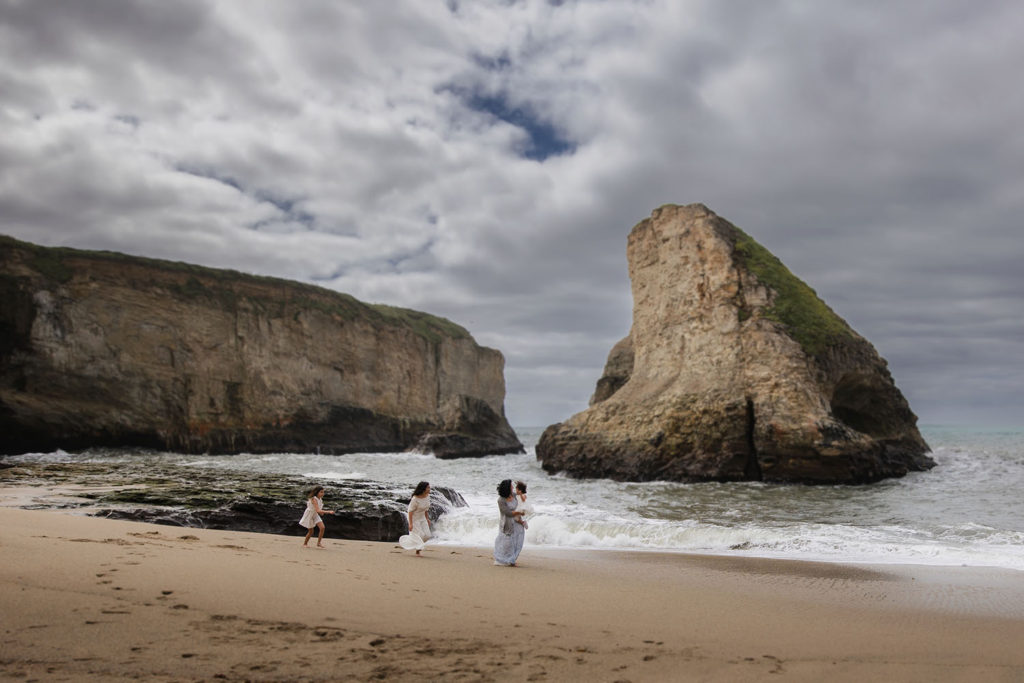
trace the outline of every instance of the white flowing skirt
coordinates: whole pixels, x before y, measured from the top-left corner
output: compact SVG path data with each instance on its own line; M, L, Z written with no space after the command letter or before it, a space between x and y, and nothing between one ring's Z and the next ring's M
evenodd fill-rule
M513 524L513 532L509 535L499 532L495 541L494 548L494 560L496 564L508 566L516 563L518 557L523 547L525 538L525 527L517 522Z

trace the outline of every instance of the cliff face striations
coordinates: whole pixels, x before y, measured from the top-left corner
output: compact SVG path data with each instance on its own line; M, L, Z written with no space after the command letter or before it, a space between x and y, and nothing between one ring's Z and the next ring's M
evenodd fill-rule
M320 452L391 451L419 448L445 458L521 452L523 448L504 416L504 360L500 352L478 346L466 330L446 320L410 310L366 305L347 295L294 282L110 253L44 248L0 236L0 453L110 446L138 446L189 452Z
M816 483L866 483L934 466L916 426L916 418L872 345L854 331L770 253L741 231L702 205L660 207L631 230L627 249L634 304L631 334L615 346L587 410L545 430L535 450L545 470L583 477L605 477L622 480L755 480Z

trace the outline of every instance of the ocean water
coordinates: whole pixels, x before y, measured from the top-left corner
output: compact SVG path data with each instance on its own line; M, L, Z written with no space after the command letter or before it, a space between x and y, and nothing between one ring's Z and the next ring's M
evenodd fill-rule
M306 476L319 480L328 488L326 502L350 480L364 479L395 483L395 494L409 495L411 486L422 479L458 490L470 505L443 516L436 526L436 544L491 547L497 530L496 485L503 478L527 481L534 510L526 536L527 547L542 547L661 551L848 562L983 566L1024 570L1024 430L926 426L921 428L938 464L933 470L865 486L812 486L753 483L625 483L606 480L581 480L545 474L535 459L534 446L542 429L516 428L527 450L525 454L445 461L414 453L331 456L308 454L209 456L91 452L83 455L51 454L18 457L116 462L125 458L149 457L193 467L220 469L229 481L232 471L243 470Z

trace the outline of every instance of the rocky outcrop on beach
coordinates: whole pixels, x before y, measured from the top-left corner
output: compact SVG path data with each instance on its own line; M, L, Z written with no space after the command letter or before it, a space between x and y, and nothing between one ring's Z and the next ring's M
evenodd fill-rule
M0 485L22 490L25 508L75 510L103 517L184 527L304 536L307 530L297 523L305 509L308 490L323 483L300 477L216 468L200 468L162 462L151 457L131 457L122 462L0 462ZM348 480L326 483L327 492L323 506L334 513L325 517L326 538L394 542L408 531L407 508L415 483L393 484L364 480ZM468 505L458 491L441 485L431 486L428 520L432 523L452 509Z
M298 524L294 500L255 495L251 495L229 500L215 508L189 509L181 506L183 501L165 497L156 508L151 494L146 497L150 504L145 506L123 506L102 509L92 514L103 517L184 527L302 536L308 530ZM408 533L407 499L380 500L381 486L370 482L356 482L354 487L347 484L341 501L335 500L323 506L333 513L324 517L325 537L353 540L396 542L400 536ZM427 513L430 526L453 507L465 507L466 503L458 493L445 487L432 488L430 495L431 505Z
M0 236L0 453L127 446L186 452L385 452L420 448L449 458L522 452L522 446L504 416L504 359L499 351L479 346L466 330L452 322L417 311L362 303L347 295L301 283L112 253L41 247Z
M867 483L934 466L916 424L917 420L874 347L821 301L815 292L751 237L703 205L664 205L634 227L629 236L627 251L634 305L631 333L613 348L588 409L546 429L535 450L546 471L623 480L727 481L734 480L818 483Z

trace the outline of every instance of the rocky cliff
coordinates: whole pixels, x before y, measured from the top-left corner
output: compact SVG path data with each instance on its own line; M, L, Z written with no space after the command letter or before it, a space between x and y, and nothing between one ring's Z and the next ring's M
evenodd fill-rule
M0 453L111 446L137 446L188 452L319 452L393 451L417 448L448 457L521 452L522 447L504 416L504 360L499 351L478 346L466 330L446 320L410 310L366 305L347 295L300 283L111 253L45 248L0 236Z
M631 334L615 346L587 410L545 430L535 450L545 470L583 477L606 477L622 480L755 480L816 483L866 483L934 466L916 426L916 418L872 345L853 330L764 247L701 204L660 207L630 231L627 250L634 305Z

